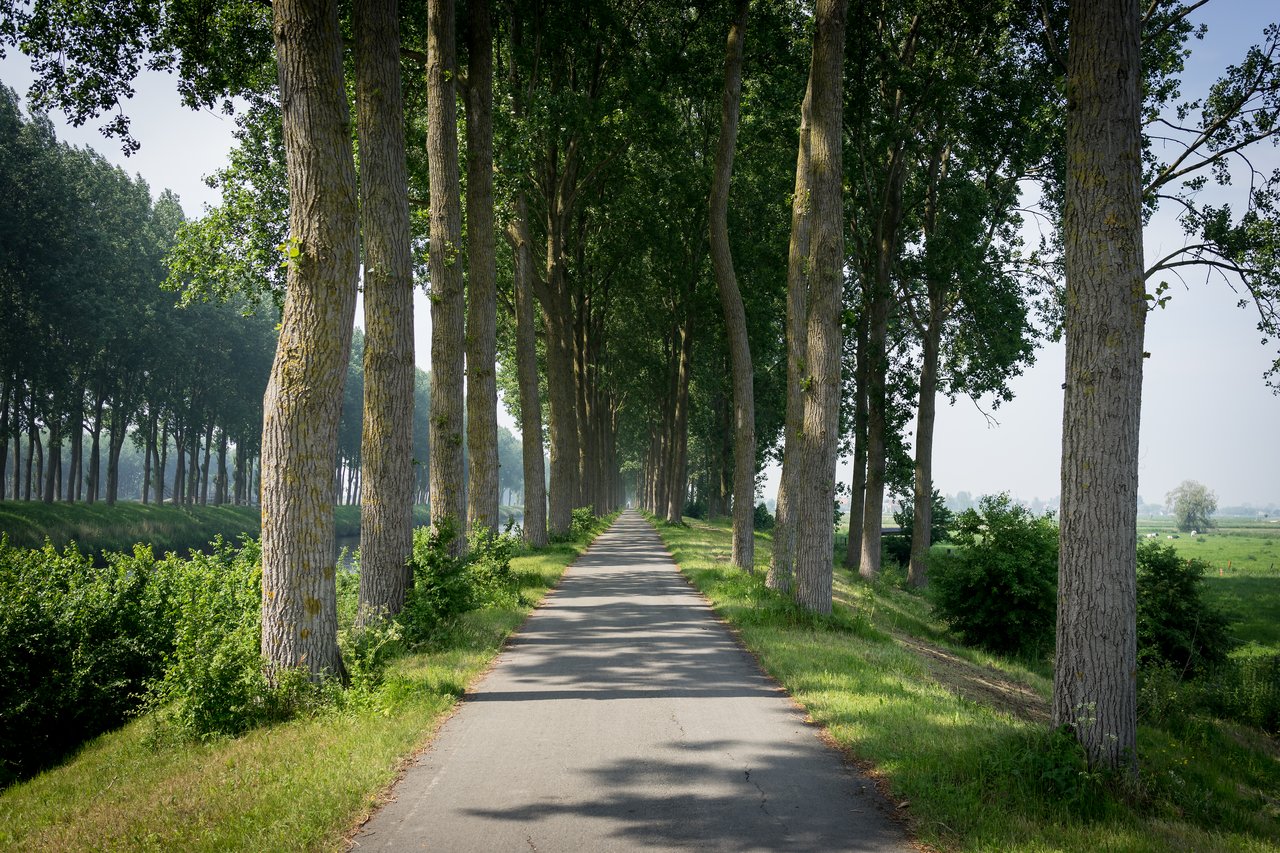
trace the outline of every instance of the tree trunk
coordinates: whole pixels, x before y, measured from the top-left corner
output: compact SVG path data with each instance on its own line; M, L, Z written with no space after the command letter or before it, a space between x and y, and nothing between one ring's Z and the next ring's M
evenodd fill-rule
M571 514L580 491L576 393L573 360L572 306L568 297L562 262L550 261L549 266L548 298L543 304L546 329L546 356L549 405L550 481L548 527L552 535L561 536L568 533L571 523Z
M1140 111L1142 102L1139 59L1140 11L1137 0L1073 0L1070 5L1067 99L1067 169L1064 238L1066 281L1066 378L1064 394L1059 584L1052 724L1069 726L1086 751L1091 766L1122 767L1136 773L1136 500L1144 331L1146 312L1142 237Z
M215 495L215 504L222 506L228 502L229 497L228 490L228 468L227 464L228 446L228 436L225 430L219 430L217 472Z
M867 461L866 446L867 424L866 361L867 327L865 311L858 324L857 362L855 370L854 428L849 519L844 567L860 572L866 486Z
M432 525L454 524L459 534L453 549L459 553L465 545L463 490L463 377L465 305L460 259L461 235L455 87L454 0L428 0L428 120L427 139L430 179L430 208L431 354L432 376L430 395L430 508Z
M30 501L34 491L32 465L35 462L34 483L42 482L44 466L44 452L39 433L40 431L34 416L34 410L30 413L29 430L28 459L23 500Z
M915 442L914 501L913 523L908 578L909 582L917 588L925 586L927 579L927 557L931 544L932 506L932 454L935 418L940 341L943 320L941 303L931 297L930 321L925 330L922 345L922 356Z
M122 404L118 403L112 407L108 447L106 499L109 505L114 505L119 498L119 468L120 456L127 433L128 425L128 419L122 408Z
M794 500L796 601L814 612L830 613L832 605L834 501L841 390L840 366L842 346L841 326L844 258L842 200L843 59L846 9L845 0L818 0L815 12L815 32L811 70L812 92L812 125L810 142L813 206L810 249L804 418L799 440Z
M541 547L547 545L547 503L542 436L542 415L537 364L532 246L528 227L526 198L523 193L518 193L515 200L515 216L508 229L514 256L514 279L516 318L516 357L520 399L523 474L524 478L524 516L522 528L525 541L532 546Z
M468 524L471 530L497 530L499 523L499 479L496 371L496 272L493 189L493 129L492 125L493 51L489 0L470 0L468 7L468 68L466 93L467 153L467 208L468 274L466 352L468 456L469 462L468 499Z
M361 625L378 614L396 615L402 608L411 570L407 565L412 549L414 380L413 287L400 55L399 0L358 0L353 11L356 45L356 92L361 164L361 212L364 254L364 300L365 338L360 493L361 517L360 537L361 559L358 619Z
M8 492L7 472L8 468L10 413L10 402L14 392L12 383L6 381L3 385L3 392L0 396L0 501L4 500ZM15 459L15 474L17 469Z
M44 474L42 499L44 503L53 503L56 492L57 473L61 463L61 439L56 418L51 420L48 430L46 464Z
M209 485L214 426L211 420L206 427L203 444L203 463L201 467L200 500L200 505L207 505Z
M262 441L262 545L263 579L262 650L267 676L273 680L287 669L305 669L315 681L325 675L346 676L337 642L332 463L336 456L338 425L351 345L358 267L357 201L338 12L333 0L274 0L272 8L290 203L287 287L276 352L265 396Z
M797 442L803 426L804 396L802 390L807 354L808 265L809 261L811 197L810 137L812 82L810 78L801 107L798 150L791 220L791 233L788 256L786 342L787 352L786 405L784 432L784 449L775 516L773 553L766 581L768 586L790 596L792 590L795 534L794 521L790 512L790 497L795 488Z
M95 503L100 493L101 465L100 443L103 424L103 411L105 403L104 395L99 392L96 396L93 416L94 420L91 435L90 463L89 478L86 501L90 504Z
M867 472L864 502L862 544L859 572L865 579L875 579L881 567L881 547L885 484L888 419L887 415L888 325L892 301L892 268L899 251L899 234L902 215L902 199L905 174L903 149L899 146L892 154L889 163L885 205L876 228L875 258L868 297L868 330L866 364L867 396Z
M166 489L166 475L168 452L168 425L167 421L162 425L157 447L156 490L156 498L157 504L164 505Z
M673 524L681 524L687 491L688 426L689 411L689 385L691 373L692 332L691 292L686 299L684 320L679 330L679 341L673 410L670 461L668 471L669 482L667 503L664 508L666 522Z
M70 413L70 458L67 482L63 499L69 502L80 501L81 495L83 456L84 420L83 406L84 402L84 389L76 389L73 393L73 402Z
M738 125L742 79L743 43L749 4L748 0L738 0L734 20L727 38L721 132L717 149L709 203L710 238L713 267L724 315L729 344L734 400L734 447L735 459L732 564L749 572L754 572L755 429L753 373L744 306L734 272L728 234L728 200Z
M144 469L142 483L141 500L144 505L150 503L150 498L152 487L153 468L152 467L155 438L155 415L151 413L145 427L143 448L144 454Z

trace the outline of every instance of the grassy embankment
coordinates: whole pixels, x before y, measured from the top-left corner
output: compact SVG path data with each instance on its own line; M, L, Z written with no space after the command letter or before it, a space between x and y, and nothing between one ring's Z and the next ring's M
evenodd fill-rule
M359 824L408 758L424 747L472 681L486 670L509 634L521 624L534 605L488 609L465 614L425 650L395 660L375 701L362 707L330 708L311 716L253 731L243 737L200 743L177 742L158 731L152 718L144 717L91 742L65 764L0 793L0 849L63 851L114 850L254 851L345 850L344 836ZM512 563L527 602L538 602L587 544L585 540L520 555Z
M82 552L131 551L136 542L150 543L157 554L173 551L185 552L193 548L202 548L218 534L231 541L242 535L258 536L260 529L259 507L229 506L180 506L118 502L113 506L100 502L94 504L0 501L0 531L8 535L10 543L17 547L40 548L48 538L58 550L74 540ZM335 536L354 536L360 532L360 506L340 506L335 508ZM415 507L415 524L428 524L426 507Z
M781 604L763 589L760 578L769 561L769 538L757 538L757 578L729 568L730 534L724 526L689 520L690 527L658 527L680 566L770 672L844 750L872 769L923 842L947 850L1275 850L1280 843L1280 744L1255 729L1192 717L1165 728L1140 725L1141 782L1123 795L1100 775L1084 771L1071 744L1048 730L1051 672L1045 663L1011 661L955 645L930 617L926 600L883 581L872 586L836 569L837 616L818 620Z

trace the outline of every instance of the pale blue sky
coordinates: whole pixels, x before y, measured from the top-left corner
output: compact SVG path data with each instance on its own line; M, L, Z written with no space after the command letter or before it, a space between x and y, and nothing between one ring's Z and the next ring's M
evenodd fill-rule
M1161 503L1165 494L1184 479L1199 479L1217 492L1221 505L1280 503L1280 399L1264 386L1262 376L1276 350L1260 346L1254 311L1236 308L1237 296L1221 281L1192 272L1184 285L1173 281L1172 302L1149 318L1146 349L1151 352L1144 379L1139 492L1147 502ZM967 491L975 495L1005 490L1025 500L1058 495L1063 366L1062 345L1048 345L1039 352L1036 365L1014 383L1015 400L992 412L999 425L992 425L972 402L962 399L953 407L940 400L935 453L935 485L945 493ZM115 143L101 138L95 124L73 129L53 115L60 139L95 148L130 172L142 174L155 193L166 187L178 192L189 216L219 200L201 179L221 166L232 143L233 119L207 111L193 112L180 106L171 77L149 73L137 82L137 96L125 107L142 150L126 160ZM1200 95L1226 64L1240 58L1248 45L1260 42L1265 22L1280 17L1272 3L1255 0L1215 0L1196 14L1211 27L1205 41L1194 43L1183 94ZM1155 220L1144 240L1149 259L1180 245L1181 233L1166 217ZM24 96L31 77L25 59L13 53L0 63L0 79ZM426 300L419 297L416 316L418 364L426 368L430 343ZM1280 165L1277 149L1269 146L1254 162L1267 171ZM776 489L776 471L768 471L765 490L770 498ZM838 477L848 482L849 466L842 463Z

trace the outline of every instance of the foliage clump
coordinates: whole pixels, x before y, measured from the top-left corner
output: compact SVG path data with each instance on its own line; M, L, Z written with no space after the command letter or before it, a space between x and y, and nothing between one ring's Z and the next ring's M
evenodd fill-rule
M1166 495L1166 506L1173 514L1179 529L1185 532L1208 529L1214 526L1210 517L1217 511L1217 495L1200 482L1186 480Z
M933 556L930 565L930 588L935 614L966 642L998 653L1036 655L1046 652L1053 644L1056 609L1058 527L1052 515L1037 516L1012 501L1007 494L982 497L977 510L968 509L958 515L951 541L957 546L954 553Z
M47 542L42 549L13 548L5 536L0 536L0 787L56 761L86 739L120 725L147 681L160 673L166 652L172 645L173 630L168 618L167 594L150 549L139 547L131 554L109 554L106 566L97 566L72 543L60 552Z
M490 606L514 606L519 598L518 579L511 567L511 560L518 546L517 539L507 534L494 534L482 531L474 532L469 539L467 551L463 556L453 555L451 545L459 534L456 523L449 519L430 528L420 528L415 531L410 565L415 582L398 617L404 640L412 644L427 641L443 622L468 611Z
M768 531L772 530L775 524L775 519L764 503L758 503L754 510L753 525L753 529L757 531Z
M1206 600L1204 578L1208 565L1201 560L1182 560L1172 547L1144 541L1137 548L1137 637L1140 665L1168 664L1187 674L1198 674L1208 667L1225 661L1230 645L1225 614Z

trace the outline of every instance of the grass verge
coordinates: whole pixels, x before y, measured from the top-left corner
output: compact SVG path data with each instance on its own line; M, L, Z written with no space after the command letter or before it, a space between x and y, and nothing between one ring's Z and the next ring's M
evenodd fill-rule
M0 793L0 848L42 851L132 850L243 851L345 850L344 838L376 804L376 797L393 781L404 760L425 746L470 683L487 669L504 641L536 605L488 609L464 614L433 639L428 649L393 661L385 685L373 699L359 706L328 708L308 717L253 731L242 737L201 743L173 742L146 716L89 743L69 762ZM586 546L586 540L523 554L512 561L526 602L538 602Z
M1047 728L1050 673L1042 662L1010 661L953 645L929 615L925 601L888 583L866 584L842 569L836 569L837 614L827 618L809 616L763 588L771 541L758 536L756 577L731 569L729 528L687 519L688 526L657 526L681 568L773 675L843 749L880 778L923 843L948 850L1112 850L1135 851L1205 850L1273 851L1280 842L1280 746L1259 731L1187 716L1159 727L1143 723L1138 734L1142 773L1138 784L1126 786L1086 769L1070 739Z

